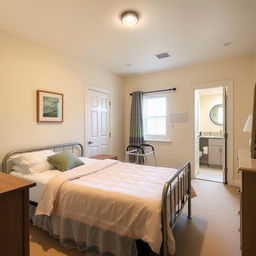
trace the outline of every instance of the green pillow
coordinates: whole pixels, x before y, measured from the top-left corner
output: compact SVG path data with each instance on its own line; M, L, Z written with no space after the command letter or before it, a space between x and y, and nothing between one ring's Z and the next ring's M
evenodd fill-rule
M69 170L82 165L85 163L83 162L70 152L68 151L64 152L52 155L47 158L50 163L59 170L62 171L64 171Z

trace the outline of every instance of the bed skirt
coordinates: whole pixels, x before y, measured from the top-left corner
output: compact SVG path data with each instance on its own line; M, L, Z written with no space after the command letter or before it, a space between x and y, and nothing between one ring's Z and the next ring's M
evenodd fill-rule
M137 256L138 254L135 240L130 238L121 236L109 231L104 230L100 228L90 226L83 223L79 223L74 221L56 216L34 215L36 207L30 203L30 219L33 225L38 227L49 233L53 238L58 239L61 245L68 249L73 248L85 253L85 256Z

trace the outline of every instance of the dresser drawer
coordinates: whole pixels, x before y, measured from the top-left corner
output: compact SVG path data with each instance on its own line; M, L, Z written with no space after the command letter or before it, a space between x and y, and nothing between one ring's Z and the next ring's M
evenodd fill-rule
M241 205L241 230L242 252L242 256L255 256L256 248L255 232L256 228L256 206L255 202L256 198L256 173L252 172L242 171L242 191L240 195Z

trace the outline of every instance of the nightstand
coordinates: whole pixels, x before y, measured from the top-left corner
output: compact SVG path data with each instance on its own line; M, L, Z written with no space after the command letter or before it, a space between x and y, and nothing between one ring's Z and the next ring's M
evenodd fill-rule
M20 256L29 256L29 188L34 186L37 184L4 173L0 173L0 242L0 255L9 256L19 255Z
M91 158L101 160L107 159L111 159L118 160L118 157L114 155L103 154L99 154L101 155L98 155L90 157Z

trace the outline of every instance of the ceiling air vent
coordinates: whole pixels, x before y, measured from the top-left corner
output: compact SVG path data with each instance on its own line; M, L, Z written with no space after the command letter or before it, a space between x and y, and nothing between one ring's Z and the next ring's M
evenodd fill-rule
M155 55L158 59L162 59L170 57L170 54L167 52L162 52L164 53L160 53Z

